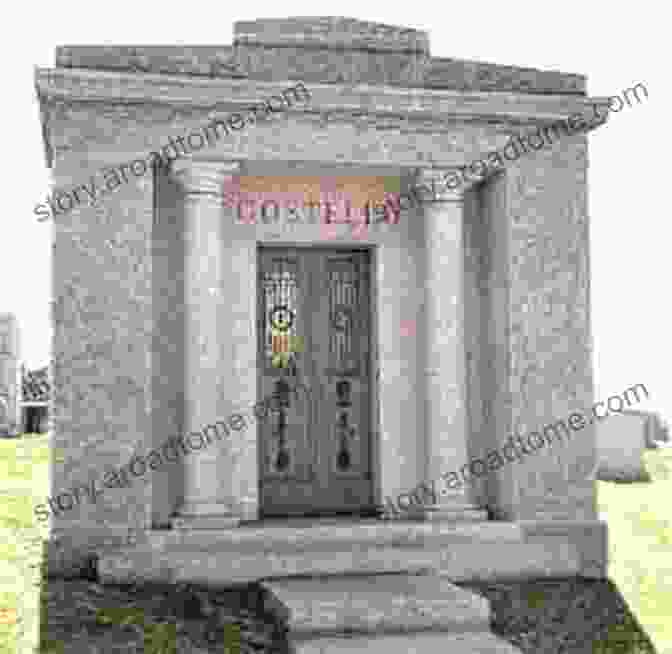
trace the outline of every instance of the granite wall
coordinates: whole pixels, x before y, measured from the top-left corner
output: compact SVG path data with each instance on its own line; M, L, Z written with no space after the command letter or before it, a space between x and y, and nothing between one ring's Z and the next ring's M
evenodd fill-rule
M589 308L589 241L587 203L587 138L582 135L563 140L528 157L522 157L506 170L506 215L509 249L508 259L509 281L509 385L512 434L526 435L559 420L567 420L571 413L590 409L593 403L592 348ZM516 466L516 500L510 518L526 519L563 516L569 519L594 519L596 514L593 482L578 481L591 468L595 459L595 427L589 423L584 429L567 438L559 439Z

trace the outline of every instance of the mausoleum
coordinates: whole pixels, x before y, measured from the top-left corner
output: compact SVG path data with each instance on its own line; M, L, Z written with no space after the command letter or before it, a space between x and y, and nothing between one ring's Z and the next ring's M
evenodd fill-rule
M331 575L436 572L437 582L515 574L605 576L606 530L597 517L594 484L568 482L595 460L593 426L523 461L510 463L460 488L441 487L434 501L400 519L386 520L383 501L499 448L508 439L592 406L586 131L569 135L452 188L437 182L504 147L520 134L586 114L607 101L588 98L582 75L430 56L429 37L422 31L338 17L248 20L235 24L233 46L76 46L58 48L55 68L36 71L46 155L57 193L140 158L218 118L241 113L300 82L311 97L270 112L210 143L54 216L53 439L62 461L54 463L53 496L98 478L176 435L197 433L272 396L267 415L230 429L228 438L103 494L52 517L53 566L75 570L95 555L101 579L153 578L228 583L305 575ZM288 606L310 588L284 582L271 591ZM398 200L419 184L434 189L432 197L411 206ZM260 201L255 211L240 210L240 195Z

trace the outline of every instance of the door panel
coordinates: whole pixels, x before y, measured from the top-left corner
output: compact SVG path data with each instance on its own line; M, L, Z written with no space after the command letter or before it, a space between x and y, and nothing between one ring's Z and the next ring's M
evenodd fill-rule
M305 400L292 402L287 390L286 369L277 367L277 355L289 351L291 339L305 338L305 277L300 268L301 262L296 252L286 251L281 252L265 251L261 255L260 304L259 315L266 317L259 329L260 351L259 359L261 372L260 397L274 399L270 419L261 423L262 463L262 477L268 480L293 480L297 482L307 482L312 480L315 474L311 453L312 448L306 415L312 407ZM303 360L296 357L297 368L303 365Z
M367 511L373 509L371 465L370 366L370 265L368 252L313 249L264 248L260 250L259 319L260 395L271 400L269 419L259 422L261 465L262 515L301 515Z

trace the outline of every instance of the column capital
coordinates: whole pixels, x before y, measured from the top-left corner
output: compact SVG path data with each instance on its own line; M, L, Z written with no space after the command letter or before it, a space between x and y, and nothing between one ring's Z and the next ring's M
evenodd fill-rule
M200 194L220 196L224 196L225 192L224 183L232 176L240 174L241 164L237 161L225 161L221 162L199 161L188 159L182 159L174 162L171 168L171 178L176 182L181 185L186 194Z
M482 179L465 180L462 167L446 168L428 167L417 169L415 181L413 185L419 195L427 202L433 203L440 202L463 202L466 193Z

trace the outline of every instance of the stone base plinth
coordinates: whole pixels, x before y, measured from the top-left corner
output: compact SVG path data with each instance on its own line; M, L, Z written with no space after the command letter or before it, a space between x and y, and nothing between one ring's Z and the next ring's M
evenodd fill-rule
M407 516L411 520L418 520L432 522L440 521L457 522L463 521L472 522L481 522L487 520L487 511L483 509L479 509L471 505L456 507L452 505L431 505L410 509Z
M181 530L224 529L236 528L241 522L240 516L233 514L229 506L223 504L212 502L185 502L171 519L172 528Z
M182 530L172 538L164 532L148 538L152 545L102 553L98 560L98 570L102 583L124 584L129 578L144 578L148 581L168 579L185 583L216 584L223 587L269 579L316 576L437 573L449 581L460 581L573 576L581 574L585 561L578 534L560 532L536 535L528 541L513 525L492 525L492 533L488 535L488 524L438 522L429 524L416 522L403 529L393 529L382 542L376 541L376 530L354 530L352 534L336 532L330 543L328 533L322 529L298 530L293 537L287 528L269 528L266 536L263 529L242 526L236 529L192 531Z
M239 518L228 516L177 516L171 520L171 525L174 529L185 530L229 529L239 527L241 520Z

